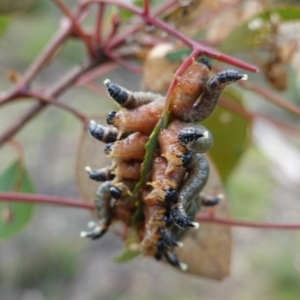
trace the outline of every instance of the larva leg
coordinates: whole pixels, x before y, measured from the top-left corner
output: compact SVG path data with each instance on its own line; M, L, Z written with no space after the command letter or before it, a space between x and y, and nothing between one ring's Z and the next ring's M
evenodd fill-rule
M115 199L116 200L122 199L124 197L128 195L132 196L132 194L131 192L135 185L136 181L123 180L119 182L113 182L111 184L110 193L111 197ZM115 179L114 181L117 179L115 177Z
M155 257L157 260L161 260L163 256L164 256L168 263L175 267L179 267L181 270L186 271L187 269L187 265L179 261L177 256L173 251L173 250L168 248L172 247L173 249L174 245L168 245L166 241L163 236L162 237L157 243L157 251L155 255ZM178 246L180 244L179 243L175 241L176 245L174 246Z
M206 206L213 206L218 205L220 201L224 198L224 195L222 194L220 194L216 196L209 196L201 194L201 205Z
M92 169L88 166L86 166L85 169L88 174L90 178L91 179L95 181L103 181L101 182L108 181L114 179L115 175L111 173L110 169L109 167L105 167L100 169L94 170Z
M170 251L165 251L164 253L164 257L165 257L168 263L175 267L179 267L182 271L186 271L187 269L187 265L179 261L177 256L174 252Z
M193 155L193 162L188 169L188 175L183 184L179 190L179 195L178 202L171 207L170 212L170 217L173 221L175 225L181 228L192 227L198 227L198 223L195 223L190 220L185 211L186 206L187 206L189 201L193 199L198 195L205 185L207 181L209 173L209 166L207 161L202 154L197 153Z
M244 74L240 74L234 70L227 70L219 73L215 76L210 79L204 89L203 93L199 102L194 105L190 113L189 117L187 121L193 122L197 122L203 120L211 114L215 108L218 102L220 96L225 87L230 84L238 80L246 80L248 76Z
M131 134L127 137L125 139L119 140L113 143L108 143L105 148L105 153L109 157L111 157L119 159L130 159L143 160L146 151L145 150L145 144L149 137L138 132L134 132L136 133Z
M132 180L139 180L140 176L141 163L140 161L132 160L130 161L121 161L117 166L111 173L115 175L118 177L127 179Z
M99 224L93 222L89 223L89 227L91 227L91 231L85 231L81 232L80 236L89 238L93 239L97 239L103 236L107 232L108 228L111 223L113 216L111 205L111 198L110 191L111 183L108 181L103 183L98 187L95 199L96 213L99 219Z
M113 83L112 84L108 78L104 82L107 88L107 91L110 97L122 107L129 109L133 109L138 107L149 103L155 100L156 98L161 97L161 96L162 95L149 92L132 92L120 86Z
M149 135L153 130L155 126L160 119L165 103L165 97L160 95L156 100L144 105L140 106L133 110L123 109L117 112L110 112L107 117L107 123L114 126L119 130L120 134L134 132L140 132L144 134Z
M111 143L116 141L118 136L118 130L115 128L106 127L96 123L94 120L91 120L89 124L88 130L91 135L96 139L105 143Z

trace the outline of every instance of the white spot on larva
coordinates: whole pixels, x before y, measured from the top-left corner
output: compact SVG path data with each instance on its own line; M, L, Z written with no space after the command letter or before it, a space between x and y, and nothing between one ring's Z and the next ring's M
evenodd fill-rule
M85 169L86 172L89 173L92 171L92 170L90 166L86 166Z
M80 232L80 237L82 238L86 238L88 235L88 233L84 231Z
M177 242L177 246L180 248L183 248L184 244L181 242Z
M108 79L105 79L103 83L106 85L110 84L112 82Z
M244 81L248 79L248 75L246 74L244 74L242 78L239 80L244 80Z
M98 226L96 222L92 221L89 221L87 225L88 228L92 228L91 229L96 227L97 226Z
M209 138L210 134L207 130L203 133L203 135L205 138Z
M192 223L195 229L198 229L200 226L201 225L197 222L194 222Z
M188 267L187 264L181 263L180 262L179 266L182 271L186 271Z

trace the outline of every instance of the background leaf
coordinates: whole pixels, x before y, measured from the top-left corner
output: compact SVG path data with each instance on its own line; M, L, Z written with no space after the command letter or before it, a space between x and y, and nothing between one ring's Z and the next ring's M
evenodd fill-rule
M32 216L34 211L34 205L32 204L13 202L5 203L7 202L0 202L0 239L8 237L16 233L22 229L28 223ZM16 191L30 193L34 193L34 188L31 180L28 174L22 165L21 165L19 161L12 163L0 176L0 191Z
M0 36L2 36L5 32L9 24L10 18L11 17L5 16L0 16Z
M201 123L211 132L214 140L213 146L209 153L217 167L222 180L225 182L228 176L235 167L240 158L247 146L250 139L249 135L251 123L250 120L227 108L218 105L213 114ZM242 96L238 91L228 88L222 93L222 97L223 97L239 105L243 108L242 100Z
M257 15L238 27L230 33L231 34L227 37L219 48L222 52L229 53L235 53L239 52L248 51L266 40L269 36L271 32L270 29L269 22L267 22L272 14L278 16L281 21L286 21L299 20L300 16L300 7L282 7L271 10L266 11ZM251 29L251 22L253 25L255 21L258 24L257 29Z
M0 0L0 13L5 13L9 14L17 12L28 9L30 7L39 0Z

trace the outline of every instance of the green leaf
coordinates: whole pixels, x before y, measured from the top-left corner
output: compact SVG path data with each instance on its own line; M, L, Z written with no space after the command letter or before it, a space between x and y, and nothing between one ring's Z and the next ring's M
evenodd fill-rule
M125 9L121 9L119 13L120 21L127 21L134 16L134 13ZM141 7L143 6L143 1L141 0L130 0L132 1L128 1L132 4L136 6Z
M139 255L140 255L140 252L138 251L132 251L128 249L124 249L123 251L116 256L114 257L114 261L120 263L126 263L130 261Z
M9 24L10 18L11 17L5 16L0 16L0 36L2 36L5 32Z
M28 223L32 216L34 211L34 205L32 204L13 202L0 202L0 239L6 238L18 232ZM34 193L34 188L31 179L26 171L19 162L14 162L11 166L4 171L0 176L0 191L16 191L30 193Z
M189 48L185 48L183 49L175 50L170 52L166 55L166 59L170 61L170 62L174 62L183 61L181 60L191 54L192 50Z
M229 53L233 53L247 51L265 41L266 41L267 36L271 33L269 23L270 16L275 15L279 17L279 20L284 21L299 20L300 16L300 7L282 7L263 12L248 20L243 24L239 26L234 30L229 35L218 49L223 52ZM255 23L258 24L257 29L251 29L251 25L255 25Z
M251 123L250 120L227 108L218 105L213 114L201 123L211 132L214 140L213 146L209 153L218 168L221 177L223 181L226 181L229 175L236 165L248 144L249 140L249 131ZM240 93L233 89L227 88L222 94L223 97L239 105L243 110L242 97Z
M10 14L25 10L29 8L37 2L39 0L0 0L0 13L9 14Z

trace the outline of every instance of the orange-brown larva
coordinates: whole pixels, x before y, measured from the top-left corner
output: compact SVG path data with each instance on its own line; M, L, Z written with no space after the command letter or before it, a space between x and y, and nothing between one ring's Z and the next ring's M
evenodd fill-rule
M161 117L162 112L165 104L165 100L163 96L156 98L156 100L144 105L138 107L134 110L125 110L123 109L118 112L112 117L107 120L108 124L115 126L121 133L128 132L135 132L137 131L143 134L149 135Z
M177 81L177 84L171 94L170 106L170 110L173 115L180 119L184 116L188 115L192 108L195 102L202 93L207 82L209 78L209 72L211 68L206 60L202 60L200 64L196 61L193 61L193 63L187 71L182 77L175 77Z
M193 219L201 200L198 194L202 189L208 177L208 165L202 153L208 151L212 143L212 137L207 129L194 123L205 118L212 113L225 86L246 77L232 70L224 71L209 79L210 66L203 60L199 62L194 62L183 76L176 77L177 83L170 96L170 105L171 121L167 128L160 130L151 170L134 195L131 194L140 178L141 166L146 154L145 146L151 133L160 119L165 106L166 100L164 96L151 93L129 91L107 80L105 82L109 95L122 107L120 111L108 113L107 122L112 128L102 126L91 121L89 131L94 138L106 143L105 152L113 161L108 167L98 170L87 168L90 178L103 182L98 189L95 201L96 209L100 222L92 227L91 231L81 234L93 239L101 237L113 221L120 221L136 230L141 240L140 247L144 254L154 256L159 260L164 257L171 265L184 269L185 267L178 259L173 250L179 244L176 240L187 227L197 227ZM131 218L135 213L137 202L141 208L139 220L136 224L131 223ZM207 198L206 205L216 204L219 200Z
M126 138L107 145L105 149L105 153L106 153L108 157L110 157L123 160L124 159L128 159L143 160L143 159L145 155L145 148L144 146L148 139L148 136L145 135L139 132L135 132Z

